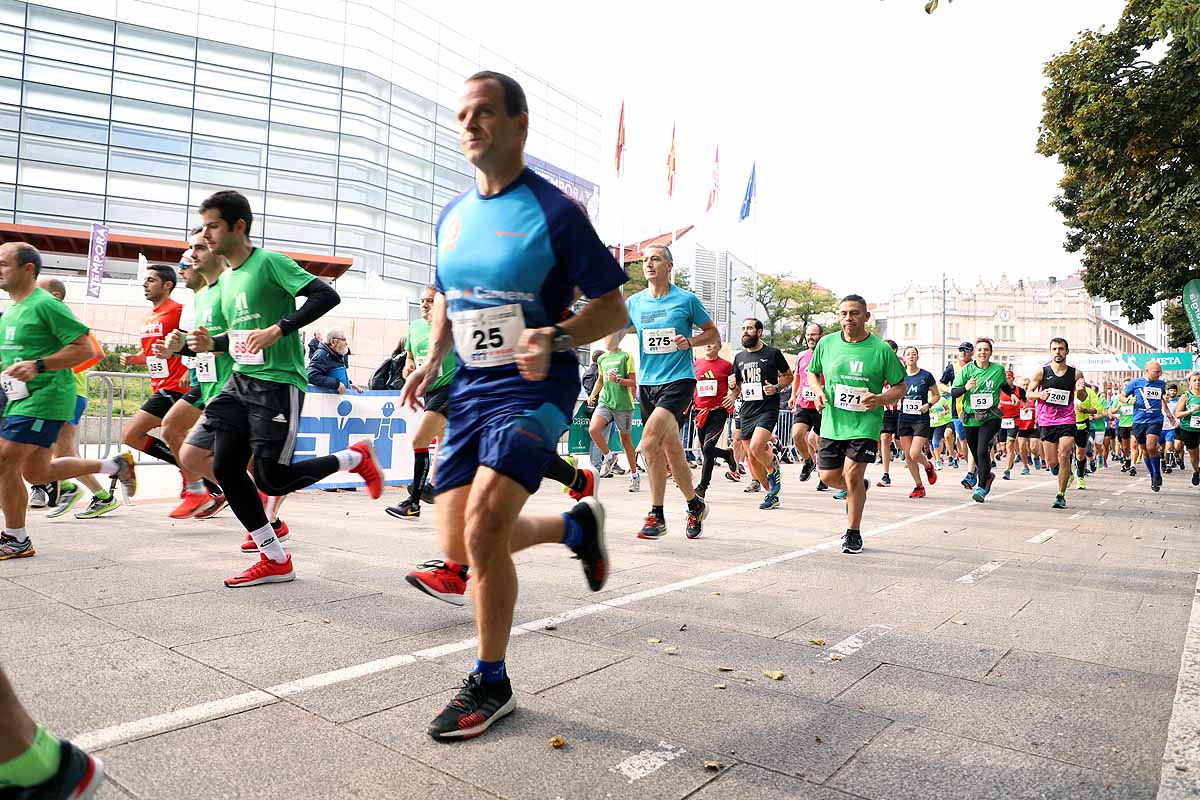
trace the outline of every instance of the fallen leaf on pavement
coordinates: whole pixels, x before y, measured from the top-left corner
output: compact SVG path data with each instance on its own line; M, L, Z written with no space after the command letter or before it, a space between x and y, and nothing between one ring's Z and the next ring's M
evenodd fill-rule
M662 653L670 655L677 655L679 652L679 648L672 646L668 646L663 649Z
M550 631L557 630L558 625L549 624L544 626L544 630Z
M825 646L826 641L822 639L810 639L809 643L816 646L821 647Z
M813 738L815 738L815 742L819 744L824 742L821 736L817 735Z
M712 771L716 771L720 770L723 766L721 762L717 761L704 761L704 769Z
M957 625L964 626L968 624L964 621L957 620L952 619L950 622Z
M763 674L770 679L778 681L781 680L785 677L785 673L781 671L764 671Z
M727 684L724 683L714 684L714 688L719 690L723 690L727 688Z
M721 596L721 593L719 592L713 592L712 595L715 596Z
M830 660L833 661L839 661L843 659L843 656L842 656L838 654L834 654L830 656Z
M686 631L687 629L687 625L685 622L679 629L679 631Z
M721 672L731 672L735 670L735 668L724 666L718 666L717 669Z
M554 748L558 749L562 748L565 744L565 739L561 736L555 736L549 738L549 744Z
M645 638L644 641L651 644L659 644L663 641L661 639L650 637L652 638Z

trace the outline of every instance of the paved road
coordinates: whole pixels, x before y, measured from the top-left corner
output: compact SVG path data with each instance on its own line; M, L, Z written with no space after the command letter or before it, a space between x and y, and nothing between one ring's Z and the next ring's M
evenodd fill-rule
M1069 494L1070 510L1054 512L1048 474L998 482L987 505L975 505L948 471L927 500L907 500L907 479L870 493L863 555L846 556L833 546L844 527L842 504L787 470L781 510L762 513L738 485L722 482L709 493L714 507L702 540L685 540L682 501L669 494L667 538L653 543L634 539L649 495L628 496L623 479L602 480L615 570L604 593L592 595L566 550L548 545L519 555L522 596L509 664L521 707L483 739L450 746L429 741L423 727L451 694L473 659L471 613L418 595L402 581L407 568L437 554L432 520L393 521L363 494L300 493L283 506L300 579L291 584L226 591L220 580L244 565L237 524L228 513L214 521L170 523L163 504L143 504L98 521L31 522L39 556L0 564L0 604L6 624L0 657L37 719L99 752L110 768L102 798L684 798L1178 798L1200 796L1196 734L1200 701L1200 613L1192 620L1200 555L1200 491L1176 473L1160 494L1110 468ZM548 487L531 501L538 511L559 512L569 503Z

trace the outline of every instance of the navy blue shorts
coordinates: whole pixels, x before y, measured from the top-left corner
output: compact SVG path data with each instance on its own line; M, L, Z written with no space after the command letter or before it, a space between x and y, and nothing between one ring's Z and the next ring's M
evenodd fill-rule
M1156 422L1154 423L1135 423L1132 428L1133 435L1138 444L1145 445L1148 436L1162 437L1162 422Z
M75 409L71 424L78 426L87 407L88 402L88 398L84 396L77 396L76 406Z
M15 416L8 416L3 418L3 427L0 427L0 437L13 442L25 444L31 444L44 448L49 448L53 446L65 421L61 420L47 420L33 417Z
M515 394L501 398L490 396L485 398L455 397L452 412L448 419L444 441L439 447L435 492L440 492L471 484L479 466L485 466L515 481L532 494L537 491L550 460L557 457L557 443L568 426L568 412L558 405L546 401L544 396L523 396ZM573 404L573 393L566 406Z

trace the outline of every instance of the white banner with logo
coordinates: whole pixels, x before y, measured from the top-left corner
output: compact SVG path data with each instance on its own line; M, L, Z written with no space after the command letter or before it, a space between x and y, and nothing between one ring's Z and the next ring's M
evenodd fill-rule
M293 462L331 454L362 440L371 440L385 472L385 482L392 486L410 484L413 476L412 437L421 413L400 408L398 391L365 391L361 394L349 390L342 395L309 385L304 402ZM364 482L356 475L340 471L311 488L341 488L362 487Z

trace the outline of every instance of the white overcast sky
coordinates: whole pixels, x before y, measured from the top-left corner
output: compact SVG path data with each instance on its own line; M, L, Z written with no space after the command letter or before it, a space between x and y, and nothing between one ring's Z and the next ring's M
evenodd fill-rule
M527 0L516 6L491 0L460 0L450 5L421 0L430 15L603 111L601 234L609 241L647 237L675 225L695 223L705 246L729 249L768 272L811 278L837 292L859 291L870 298L912 282L935 283L944 270L969 287L977 276L1064 276L1078 269L1078 257L1061 249L1066 230L1050 205L1062 169L1034 151L1041 109L1042 65L1086 28L1115 25L1123 0L957 0L926 16L922 0L798 0L791 2L657 2L650 0L573 4L552 0ZM618 187L611 165L621 99L626 102L626 172ZM757 221L736 222L752 160L758 163ZM665 164L673 122L677 127L676 200L667 203ZM720 144L720 206L705 216L714 146Z

